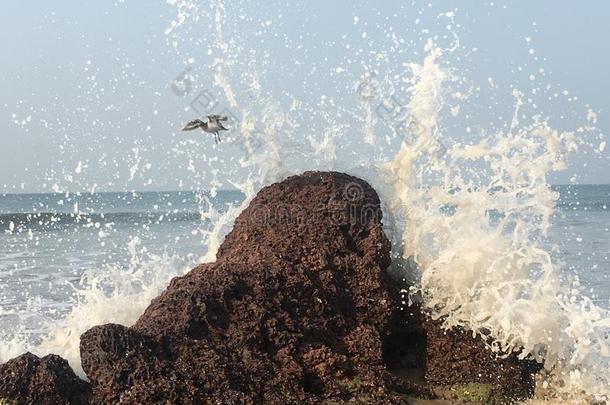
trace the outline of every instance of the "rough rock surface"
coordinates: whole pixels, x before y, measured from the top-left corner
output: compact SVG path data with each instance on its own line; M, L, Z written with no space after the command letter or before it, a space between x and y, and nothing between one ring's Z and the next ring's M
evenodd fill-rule
M50 355L40 358L30 353L26 353L0 366L0 398L9 400L14 403L20 404L61 405L68 404L72 405L85 404L89 402L90 390L89 384L79 379L69 366L67 361L56 355Z
M449 390L474 384L481 386L489 386L497 397L509 400L527 398L533 393L534 383L534 374L541 368L535 361L519 360L516 352L508 356L491 352L480 335L475 336L462 328L444 329L442 320L432 320L417 304L394 312L391 322L391 330L385 346L386 365L394 372L400 374L410 374L411 380L425 383L428 389L441 396Z
M488 384L496 388L499 393L506 396L520 398L525 398L533 394L534 382L533 374L539 370L539 365L532 361L523 361L519 360L516 353L500 357L488 349L480 336L473 337L473 333L460 328L444 330L440 320L435 321L425 317L423 323L426 336L425 369L425 379L429 384L447 386L459 384L474 383Z
M262 189L240 216L217 253L217 262L200 265L184 276L175 278L164 292L155 299L133 327L111 324L93 327L81 336L81 361L92 385L77 379L65 360L53 355L40 359L29 353L0 366L0 397L26 404L115 404L335 404L350 403L407 404L404 394L430 398L432 387L471 383L491 384L507 396L520 396L531 391L531 365L513 357L498 359L486 350L482 341L461 330L444 331L439 322L430 321L415 306L400 312L401 295L385 272L390 262L390 245L382 230L380 204L377 194L365 181L340 173L307 172Z
M382 230L379 200L375 192L366 182L344 174L309 172L262 189L240 216L218 252L216 262L199 266L185 276L174 279L164 293L155 300L132 328L110 325L95 327L81 337L81 353L84 369L91 381L95 400L107 403L125 402L130 403L253 403L286 404L354 401L365 403L406 403L389 388L392 378L385 369L382 352L392 308L387 291L386 269L390 262L390 245Z

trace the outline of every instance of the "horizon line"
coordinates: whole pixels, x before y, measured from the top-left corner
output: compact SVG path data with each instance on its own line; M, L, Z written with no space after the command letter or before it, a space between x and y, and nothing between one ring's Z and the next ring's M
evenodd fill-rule
M12 191L6 192L0 191L0 196L13 195L40 195L47 194L51 195L56 194L56 195L73 194L104 194L121 193L125 194L129 193L133 194L156 193L193 193L200 192L209 193L211 189L187 190L177 190L115 190L93 191L89 190L71 191L63 191L59 192L49 191L25 191L21 192L17 191ZM549 185L552 187L557 186L610 186L610 183L580 183L576 184L557 183ZM220 189L215 192L233 192L244 193L237 189Z

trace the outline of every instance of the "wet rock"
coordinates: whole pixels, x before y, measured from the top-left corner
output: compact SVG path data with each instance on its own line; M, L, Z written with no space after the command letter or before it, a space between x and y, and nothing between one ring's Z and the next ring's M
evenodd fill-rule
M390 245L382 230L378 195L366 182L344 174L309 172L264 188L237 219L234 227L218 251L216 262L199 266L186 275L173 280L165 292L155 299L132 328L110 325L96 327L83 335L81 342L83 366L92 383L94 399L99 402L156 403L256 403L279 404L314 403L407 403L391 391L389 384L392 378L386 370L383 357L383 342L389 331L389 318L392 312L386 270L390 262Z
M61 405L66 404L75 405L89 403L90 389L89 384L79 379L74 373L65 359L55 355L50 355L40 358L30 353L26 353L0 366L0 398L14 404L38 404Z
M542 367L534 361L518 359L517 352L507 356L503 353L492 353L480 336L474 337L472 333L461 328L445 329L441 320L432 320L418 304L395 310L391 321L390 334L384 344L384 358L389 369L404 380L419 384L411 389L411 393L420 388L419 398L443 398L458 403L482 403L475 400L469 401L465 399L486 396L493 397L497 404L530 397L534 387L534 374Z
M432 321L417 307L400 308L404 299L385 271L390 263L390 245L382 230L379 197L365 181L343 174L308 172L262 189L240 216L218 251L216 262L199 265L185 276L175 278L132 327L110 324L93 327L81 337L81 363L92 384L79 381L63 359L53 355L40 359L29 353L0 366L0 396L21 403L61 404L102 403L157 404L344 404L348 403L407 404L407 395L423 398L444 397L452 403L503 402L505 398L521 398L531 393L533 366L512 355L502 359L487 350L482 340L459 328L445 332L440 321Z
M164 373L161 346L155 343L148 337L121 325L109 324L94 327L81 336L81 343L80 347L82 368L93 383L95 391L108 402L115 402L119 399L115 394L127 390L132 384L133 379L143 380L152 380L159 377Z
M474 338L472 333L461 328L443 329L441 320L433 320L424 316L423 324L426 336L425 371L425 379L431 385L447 387L451 386L460 391L464 384L468 387L476 385L480 387L489 386L501 396L509 398L526 398L532 395L534 387L534 374L541 368L535 361L519 360L516 352L506 355L502 353L495 353L488 349L483 339L479 335Z

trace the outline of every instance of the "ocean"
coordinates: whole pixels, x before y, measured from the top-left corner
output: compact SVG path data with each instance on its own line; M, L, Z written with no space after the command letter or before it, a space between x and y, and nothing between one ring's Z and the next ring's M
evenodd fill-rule
M72 309L75 289L86 274L102 276L108 270L130 272L144 260L152 261L159 256L179 258L187 265L194 265L206 250L201 232L210 227L210 220L203 217L210 207L222 213L228 204L238 205L244 197L240 192L222 191L213 198L209 195L190 192L100 193L46 194L20 194L0 195L0 327L5 338L15 332L35 343ZM107 285L103 287L109 294L113 286Z
M557 205L557 211L553 218L552 226L549 232L548 245L557 249L557 260L564 263L563 267L566 277L579 277L584 292L597 304L610 310L610 185L573 185L571 186L556 186L555 189L560 192L561 197Z

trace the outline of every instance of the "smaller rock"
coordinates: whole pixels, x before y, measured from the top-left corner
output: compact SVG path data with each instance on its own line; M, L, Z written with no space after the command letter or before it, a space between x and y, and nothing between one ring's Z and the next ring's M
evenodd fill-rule
M518 359L517 353L512 353L506 357L501 357L489 350L480 336L473 337L472 333L461 328L443 329L441 320L434 321L425 316L423 324L425 330L426 340L425 379L428 384L445 387L468 384L482 386L488 385L494 388L494 391L505 397L512 398L526 398L532 396L534 385L534 374L541 368L536 362Z
M40 358L28 352L0 366L0 398L11 401L16 404L65 405L77 405L89 403L91 392L89 384L78 378L69 366L66 360L56 355L50 355Z

